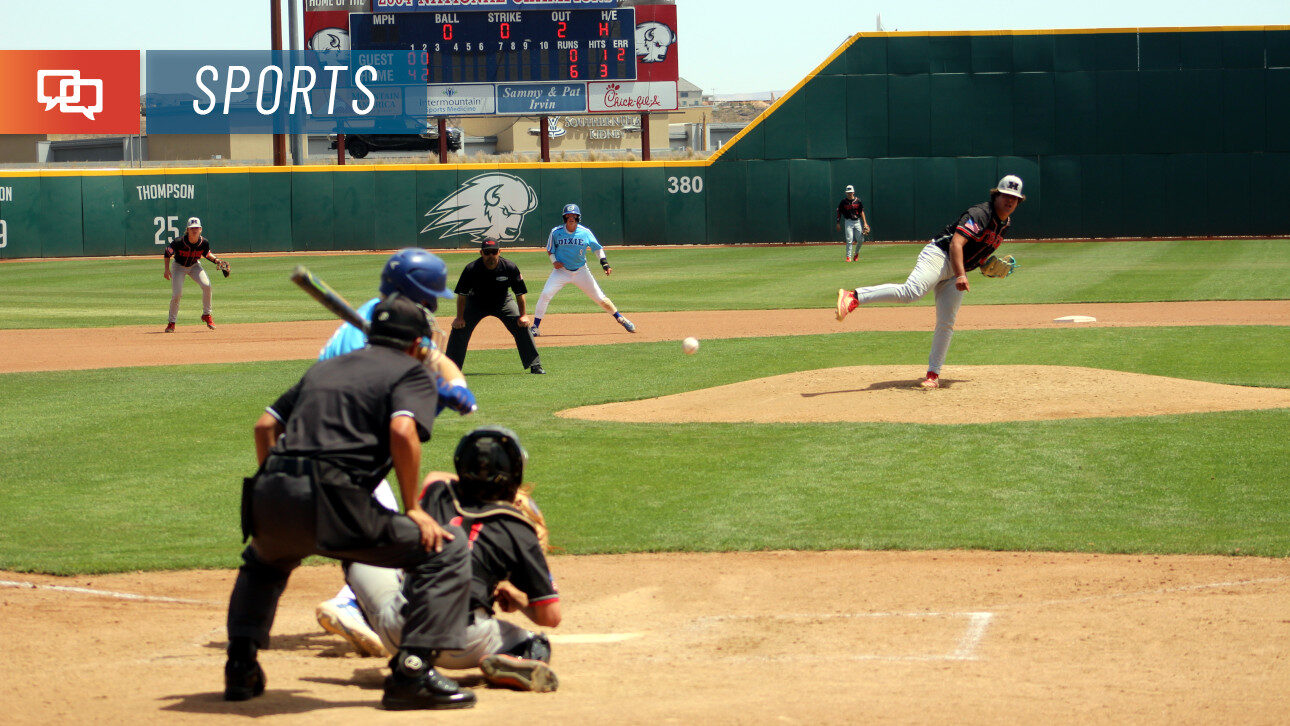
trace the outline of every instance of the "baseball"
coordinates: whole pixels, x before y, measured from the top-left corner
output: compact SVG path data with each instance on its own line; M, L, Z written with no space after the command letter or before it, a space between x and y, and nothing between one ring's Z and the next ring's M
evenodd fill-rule
M682 347L685 354L690 355L696 353L700 345L698 339L691 337L687 337L682 342Z

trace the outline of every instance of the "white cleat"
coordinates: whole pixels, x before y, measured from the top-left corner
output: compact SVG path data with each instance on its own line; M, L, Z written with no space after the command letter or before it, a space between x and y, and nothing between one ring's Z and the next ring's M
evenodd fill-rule
M325 631L340 636L349 642L361 656L388 657L391 656L379 637L367 623L355 600L344 600L332 599L319 604L316 609L316 616L320 625Z

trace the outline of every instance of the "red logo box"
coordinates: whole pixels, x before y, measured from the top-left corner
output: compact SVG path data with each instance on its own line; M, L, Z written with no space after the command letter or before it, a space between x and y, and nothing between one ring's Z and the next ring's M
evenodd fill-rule
M135 134L140 133L139 50L120 51L50 50L26 51L0 50L0 107L6 110L0 117L0 134L57 134L80 133L107 134Z

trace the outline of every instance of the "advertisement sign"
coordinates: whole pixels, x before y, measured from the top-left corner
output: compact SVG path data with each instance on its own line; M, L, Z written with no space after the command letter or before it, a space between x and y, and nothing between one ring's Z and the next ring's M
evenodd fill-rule
M492 115L496 112L495 87L490 84L475 84L473 85L446 85L422 86L420 97L408 92L405 98L405 114L412 116L443 116Z
M675 81L661 82L594 82L588 84L588 111L593 112L652 111L675 110L679 107L678 85Z
M372 0L371 7L372 12L412 12L466 10L514 10L560 8L616 8L619 0L564 0L560 1L546 0Z
M548 83L550 84L497 84L497 115L541 115L582 113L587 111L587 97L585 84Z
M139 51L40 50L36 51L0 50L0 109L0 134L138 134L140 130L139 87Z

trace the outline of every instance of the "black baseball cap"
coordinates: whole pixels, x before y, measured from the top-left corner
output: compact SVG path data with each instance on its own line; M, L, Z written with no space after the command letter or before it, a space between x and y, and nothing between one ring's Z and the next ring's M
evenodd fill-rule
M396 293L388 296L376 305L373 310L369 342L373 344L404 348L423 336L430 335L430 326L425 310L411 299Z
M498 242L494 239L486 238L481 242L480 249L483 250L487 250L491 249L498 250L499 246Z

